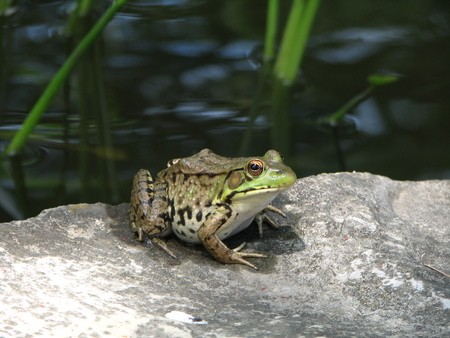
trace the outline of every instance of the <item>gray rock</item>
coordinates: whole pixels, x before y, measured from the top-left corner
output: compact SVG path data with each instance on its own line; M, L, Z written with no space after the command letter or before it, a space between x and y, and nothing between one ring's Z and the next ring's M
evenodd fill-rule
M266 229L263 238L259 240L255 226L240 234L229 245L239 244L244 239L249 242L246 249L267 252L269 259L249 259L261 268L258 272L241 265L223 265L213 260L201 246L187 246L174 238L168 240L168 245L180 258L175 261L158 248L146 243L139 243L129 229L126 218L128 205L111 206L103 204L63 206L43 211L39 216L26 220L0 224L1 278L0 282L1 316L0 336L52 336L174 337L347 336L450 336L450 278L423 265L428 264L450 273L450 181L399 182L366 173L337 173L299 179L294 187L274 202L290 216L279 230ZM164 317L170 311L181 311L208 322L204 325L187 324Z

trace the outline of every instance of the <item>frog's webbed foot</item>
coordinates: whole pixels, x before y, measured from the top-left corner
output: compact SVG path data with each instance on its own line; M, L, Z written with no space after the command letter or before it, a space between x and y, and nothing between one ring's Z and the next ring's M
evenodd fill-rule
M177 257L167 246L167 245L161 238L157 237L153 237L149 240L153 243L157 245L163 250L170 256L175 259L177 259ZM144 241L144 238L147 237L142 229L140 229L137 231L138 239L140 242Z
M244 259L243 257L262 258L267 258L268 256L264 254L258 253L242 252L239 250L243 249L246 244L246 242L244 242L236 248L232 250L231 250L222 243L228 250L227 255L228 253L230 261L223 261L220 259L216 257L218 260L224 263L232 263L243 264L248 266L258 271L258 267Z
M273 220L268 214L267 212L270 211L276 213L285 218L287 218L286 214L282 211L274 206L269 204L266 208L255 216L255 221L257 222L258 226L259 237L262 238L263 232L263 223L265 222L276 229L277 229L281 226Z
M240 250L247 244L244 242L236 248L232 250L227 247L217 236L213 235L212 236L204 238L203 243L204 246L212 256L214 256L219 262L231 264L243 264L248 266L258 271L258 268L253 264L244 259L243 257L263 258L267 258L268 256L264 254L256 253L240 252Z
M246 243L247 242L243 242L237 247L231 250L240 257L245 257L262 258L266 258L269 257L265 254L257 253L255 253L239 252L245 247ZM244 263L249 266L250 266L255 269L258 270L258 268L252 264L246 261L248 263Z

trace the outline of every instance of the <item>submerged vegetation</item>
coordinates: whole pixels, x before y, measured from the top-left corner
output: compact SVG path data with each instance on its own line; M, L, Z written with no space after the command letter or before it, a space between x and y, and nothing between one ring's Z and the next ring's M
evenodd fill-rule
M347 3L315 0L267 1L267 8L257 7L248 10L248 2L157 4L141 4L124 0L113 1L107 9L93 0L81 0L48 4L27 4L33 9L21 10L24 4L0 0L1 39L0 68L0 138L1 152L0 219L29 217L45 207L68 203L102 201L117 204L127 199L131 177L138 168L151 166L158 170L171 158L190 155L206 146L229 156L259 154L270 148L280 151L299 176L337 170L369 170L384 173L381 162L373 162L371 153L376 145L386 149L382 139L370 140L373 134L365 133L365 148L355 151L355 140L374 125L376 117L362 126L355 117L362 104L373 104L374 95L391 95L393 99L385 98L376 114L384 118L383 123L404 123L405 127L393 125L391 143L407 129L430 125L437 126L436 135L443 135L446 123L441 106L424 107L425 115L415 112L417 108L385 113L405 97L405 70L394 62L388 66L386 53L376 64L377 51L395 47L401 40L385 43L386 39L397 34L408 34L408 28L386 30L384 22L364 40L361 28L354 47L346 24L334 29L329 18L342 17L342 22L348 21ZM428 2L416 0L408 3L407 19L427 11ZM256 41L264 43L253 70L243 62L257 47ZM426 159L427 164L433 162L440 178L448 170L441 156ZM426 146L439 150L445 140L440 136ZM434 84L432 79L428 93L445 88L445 80ZM412 39L409 35L409 41L397 55L407 55ZM29 19L36 9L42 9L37 23ZM375 48L369 45L377 36L381 36ZM450 34L435 34L435 39L445 39ZM420 124L426 116L438 120ZM354 27L363 25L356 15ZM362 62L368 63L354 71L350 71ZM396 154L384 157L395 162ZM417 50L425 50L418 39ZM342 53L349 59L337 61ZM428 150L417 148L418 152L429 154ZM23 54L15 56L20 45ZM16 31L22 34L21 40L17 40ZM333 54L342 44L345 48ZM424 69L421 79L428 77ZM421 70L414 64L414 73ZM357 159L348 154L359 154Z
M22 126L13 138L4 153L9 156L14 156L19 152L27 140L29 136L40 120L44 113L50 105L55 96L69 76L81 58L94 43L96 39L100 34L119 9L125 4L126 0L118 0L113 4L88 32L84 38L80 40L68 57L59 70L54 76L39 99L28 114ZM86 8L86 1L79 0L77 8L80 8L74 11L72 18L77 17L79 22L83 17L87 15ZM70 21L69 31L74 31L77 25L73 23L74 19Z

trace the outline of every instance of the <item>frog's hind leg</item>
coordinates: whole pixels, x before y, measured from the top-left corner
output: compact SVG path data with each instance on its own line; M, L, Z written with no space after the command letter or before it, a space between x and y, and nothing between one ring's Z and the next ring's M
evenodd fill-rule
M165 183L156 181L155 183L147 170L142 169L134 176L129 215L129 223L132 231L137 233L139 241L143 241L146 234L154 244L156 244L172 257L176 259L176 255L169 249L164 241L160 237L170 234L171 230L167 215L168 202L167 189Z
M243 257L253 257L264 258L268 256L258 253L251 253L239 252L239 250L243 248L243 244L234 250L229 249L218 237L216 232L223 226L227 226L230 217L228 208L222 207L208 217L198 231L198 237L202 244L213 257L220 262L225 263L244 264L256 270L259 270L256 266L244 259Z
M141 241L143 232L151 237L161 234L166 231L171 227L167 219L167 211L168 205L167 188L165 184L160 182L154 182L150 174L147 170L141 169L134 177L130 206L129 219L130 226L133 232L137 232Z
M263 254L257 253L251 253L241 252L238 250L242 249L245 244L245 242L237 248L233 250L230 249L215 235L204 237L202 242L205 247L211 255L215 257L218 261L222 263L235 264L243 264L248 266L258 271L258 267L243 258L244 257L263 258L267 258L268 256Z

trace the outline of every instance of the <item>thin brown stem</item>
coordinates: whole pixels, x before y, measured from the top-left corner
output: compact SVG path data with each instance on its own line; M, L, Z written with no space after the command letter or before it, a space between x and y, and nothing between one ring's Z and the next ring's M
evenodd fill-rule
M432 266L425 264L424 265L424 266L433 270L449 278L450 278L450 275Z

